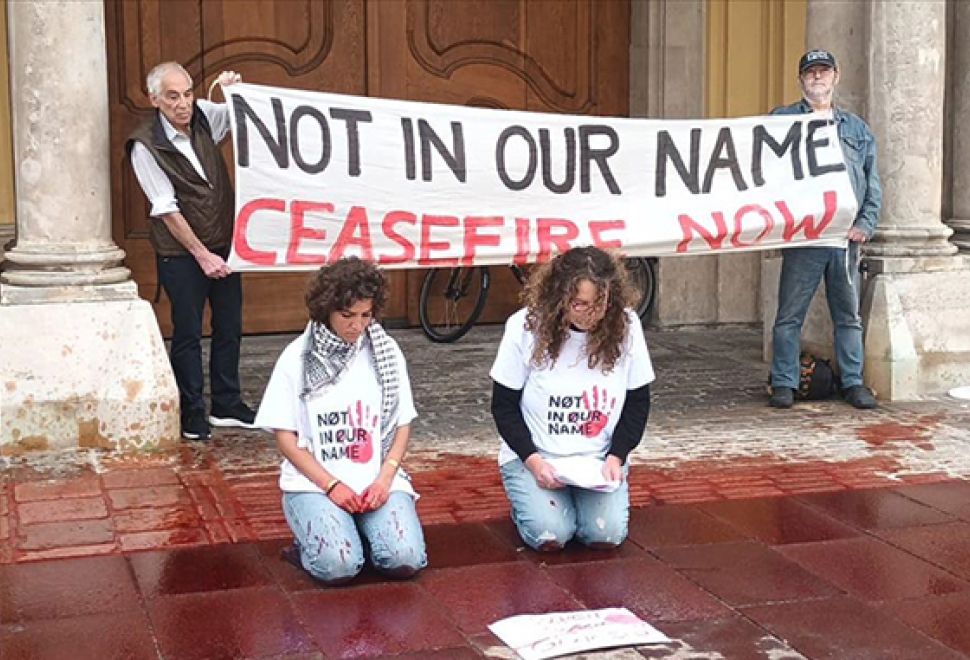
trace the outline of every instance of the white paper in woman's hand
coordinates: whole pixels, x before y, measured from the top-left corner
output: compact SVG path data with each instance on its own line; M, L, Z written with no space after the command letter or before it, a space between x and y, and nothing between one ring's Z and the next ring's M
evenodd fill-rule
M545 459L555 470L557 479L564 484L602 492L613 492L620 486L620 481L607 481L603 474L604 461L596 457L579 455L575 456L550 458Z

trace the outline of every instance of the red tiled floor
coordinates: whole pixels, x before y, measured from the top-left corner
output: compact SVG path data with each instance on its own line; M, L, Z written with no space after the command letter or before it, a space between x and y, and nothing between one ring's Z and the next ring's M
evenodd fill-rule
M161 597L149 603L149 612L162 656L168 658L209 660L215 658L255 657L310 652L315 650L313 643L287 599L276 587L258 587L208 593L195 593Z
M514 561L518 559L519 555L514 546L496 537L484 524L433 525L425 527L424 532L428 555L429 566L444 568L476 564Z
M567 611L582 609L581 605L567 594L539 569L528 562L511 562L506 563L437 570L427 570L419 579L421 586L446 609L462 630L473 634L482 632L487 625L499 619L516 614Z
M24 525L39 523L104 518L109 515L103 499L100 495L96 497L74 498L63 498L56 500L44 500L25 502L18 505L17 509L19 524Z
M940 596L923 598L887 604L883 607L883 611L894 616L931 637L970 657L970 593L962 592Z
M316 592L295 594L292 598L295 610L318 646L327 655L337 657L355 657L359 656L380 657L397 653L414 652L462 646L464 641L444 609L414 583L400 583L324 590Z
M164 595L226 590L274 584L272 578L264 565L256 548L246 545L223 545L219 546L160 551L132 554L129 559L142 592L146 598L154 598Z
M830 658L834 660L868 658L875 660L903 658L940 660L959 657L945 647L918 632L900 624L889 616L853 598L843 597L749 607L742 610L744 614L776 635L784 639L799 652L811 658Z
M816 543L801 544L779 548L780 553L852 595L866 601L894 600L970 590L970 583L960 579L884 542L867 537Z
M901 528L880 530L876 533L885 540L951 572L970 581L970 523L955 522L953 523L913 528Z
M681 506L653 506L631 509L629 528L629 538L642 547L647 548L670 545L690 545L744 540L744 536L735 529L702 511L697 505L685 505Z
M137 591L126 561L123 557L93 557L87 558L0 566L0 622L5 623L42 619L71 617L87 614L127 611L140 608Z
M940 483L910 486L895 489L896 492L904 496L948 513L970 523L970 483L959 481L955 482L951 481L946 483Z
M32 621L16 625L0 626L0 656L5 660L31 660L43 658L62 658L74 660L103 660L109 658L147 659L157 657L152 636L149 630L147 615L139 608L131 611L116 612L59 619Z
M663 561L728 604L738 606L782 600L794 600L825 597L840 593L838 589L763 545L752 542L659 548L651 551Z
M766 498L717 502L701 505L701 510L731 525L744 534L768 544L782 544L843 538L858 535L858 531L849 527L790 498Z
M101 492L101 483L99 477L93 474L85 474L78 477L73 477L16 483L13 488L14 498L17 502L25 502L37 500L49 500L65 498L98 496Z
M553 566L555 565L605 561L620 558L635 558L644 556L644 551L634 543L626 542L621 544L619 548L611 550L593 550L574 540L569 542L562 551L553 553L537 552L528 547L521 539L512 521L507 519L488 523L485 526L495 535L510 547L515 549L518 557L536 564Z
M191 498L184 487L177 485L165 485L134 488L121 488L108 490L107 495L112 509L117 510L150 507L168 507L191 504Z
M798 496L799 500L825 512L835 518L864 529L874 529L923 525L952 521L954 517L907 498L889 489L873 489L862 491L849 491Z
M393 656L396 660L479 660L481 655L468 647L461 647L459 648L448 648L431 651L427 650L413 653L406 653Z
M168 507L133 509L117 512L113 517L115 528L119 533L173 529L201 526L202 522L200 516L190 505L177 505L172 507Z
M209 537L202 528L182 528L180 529L136 532L119 534L118 539L118 545L122 551L127 552L165 548L184 547L208 545Z
M41 550L18 551L15 556L18 562L26 562L57 559L90 557L117 553L119 549L118 544L113 542L88 545L71 545ZM14 550L10 549L11 557L14 558ZM0 554L2 554L2 548L0 548Z
M110 489L117 488L136 488L161 485L176 485L180 483L178 475L174 469L169 467L142 467L134 469L118 469L106 471L102 476L102 480L105 487Z
M18 539L18 548L22 550L42 550L60 547L93 545L114 542L114 533L112 521L108 519L98 519L43 523L28 525L19 525L17 531Z
M667 622L655 626L675 642L670 644L642 647L638 650L642 656L659 660L663 658L725 658L731 660L767 660L772 658L793 660L800 657L789 645L740 615L733 614L726 618L697 620L682 622Z
M569 593L589 608L626 607L648 621L674 621L725 617L731 612L713 597L670 568L649 557L553 567L548 570L549 575Z
M280 555L280 551L291 544L291 539L264 541L254 544L263 564L278 585L285 591L298 591L322 588L320 584L314 580L304 571L283 560Z
M280 555L280 551L291 544L292 538L261 541L253 545L259 555L264 566L272 576L274 580L284 591L293 592L328 589L329 588L312 578L303 570L282 559ZM387 583L388 579L378 571L368 561L360 573L353 579L352 586Z

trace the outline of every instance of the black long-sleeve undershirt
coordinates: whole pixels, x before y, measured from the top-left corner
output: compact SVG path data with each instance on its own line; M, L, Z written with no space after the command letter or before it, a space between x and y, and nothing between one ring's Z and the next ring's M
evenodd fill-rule
M500 436L523 462L537 450L523 416L521 409L522 390L511 389L493 381L491 412ZM614 431L608 453L616 456L625 464L628 455L640 442L648 419L650 407L650 384L628 391L626 398Z
M537 450L523 416L521 409L522 389L512 389L493 381L493 389L491 407L491 412L500 436L506 443L519 457L523 462Z

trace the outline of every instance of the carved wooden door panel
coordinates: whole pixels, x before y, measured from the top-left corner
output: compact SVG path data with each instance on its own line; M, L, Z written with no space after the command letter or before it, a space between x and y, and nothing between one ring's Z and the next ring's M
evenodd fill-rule
M147 240L148 205L125 158L123 146L127 136L152 110L144 88L144 77L154 64L169 59L183 62L196 83L196 95L204 96L212 79L223 69L236 69L250 82L357 94L503 108L613 115L627 114L629 29L628 0L285 0L106 0L112 161L114 237L125 252L142 297L153 298L156 286L154 254ZM302 296L306 275L245 274L244 330L248 333L297 330L306 322ZM417 324L417 296L423 271L393 271L388 319ZM501 321L517 306L518 285L507 270L495 267L492 291L483 321ZM168 303L164 296L155 309L164 333L170 332Z
M548 112L623 116L628 115L630 7L626 0L398 0L368 2L368 78L370 95L496 108L521 109ZM518 307L519 286L509 270L495 266L489 299L481 320L485 322L500 322ZM409 298L416 301L423 271L410 271L408 279ZM408 308L409 322L417 323L416 304Z
M111 113L114 238L127 253L127 261L143 297L153 298L156 285L154 253L147 239L148 205L124 156L124 142L130 131L152 112L144 86L145 74L158 62L171 59L181 62L193 77L197 97L206 95L210 81L224 69L238 70L248 82L366 95L365 9L363 0L288 0L284 3L254 0L115 0L106 3ZM303 295L307 274L252 274L243 275L245 333L300 330L307 321ZM392 287L397 293L387 311L389 319L406 317L405 274L397 273L391 276ZM163 295L155 309L164 333L170 333L168 302ZM231 163L228 140L225 147L227 162Z

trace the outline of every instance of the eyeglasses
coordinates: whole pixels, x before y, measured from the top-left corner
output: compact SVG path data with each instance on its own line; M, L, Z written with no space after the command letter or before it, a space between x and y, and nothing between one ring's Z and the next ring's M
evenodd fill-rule
M593 311L598 311L604 309L608 303L607 296L595 301L582 300L574 298L569 302L569 306L572 311L579 313L587 313Z

